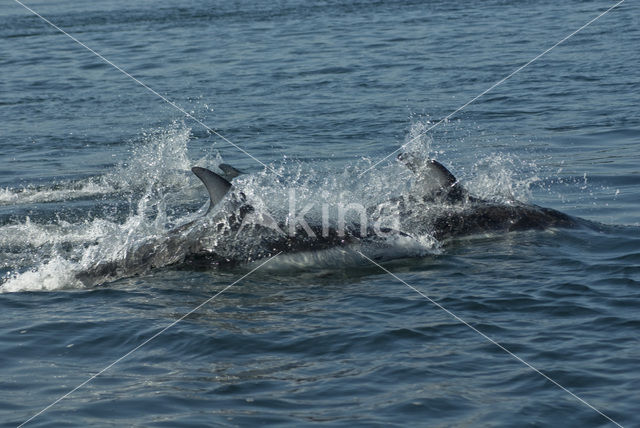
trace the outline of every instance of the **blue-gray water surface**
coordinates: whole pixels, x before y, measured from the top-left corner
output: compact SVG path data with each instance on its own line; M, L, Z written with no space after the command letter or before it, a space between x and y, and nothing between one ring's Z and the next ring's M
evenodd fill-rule
M158 93L152 93L13 0L0 3L0 422L5 426L191 426L319 425L328 426L640 426L640 150L640 5L627 0L428 132L430 127L615 4L607 1L259 1L28 1L24 4ZM295 191L303 202L378 202L403 190L408 177L392 158L366 170L408 141L413 150L443 162L474 195L499 200L515 199L552 208L585 220L588 227L483 234L440 243L422 236L418 246L390 248L382 265L399 280L356 254L326 253L274 259L147 343L157 333L251 271L256 263L230 267L170 266L97 286L79 285L72 273L127 250L135 243L205 214L207 194L189 169L195 165L211 168L224 161L246 171L237 186L275 206L286 206L287 192ZM159 97L163 96L252 155L254 160ZM477 331L519 356L521 362ZM460 318L455 318L401 280Z

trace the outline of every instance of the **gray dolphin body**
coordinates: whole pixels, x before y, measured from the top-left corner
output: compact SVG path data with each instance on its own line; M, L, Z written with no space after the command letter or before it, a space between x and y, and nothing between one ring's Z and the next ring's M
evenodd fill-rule
M282 233L288 226L283 222L272 224L264 221L253 223L243 231L244 221L255 209L246 202L243 192L231 192L232 186L230 180L242 173L229 165L221 164L224 177L205 168L193 167L192 172L203 182L210 197L209 208L203 217L172 229L164 236L152 237L111 260L102 261L75 274L75 278L87 286L100 284L145 273L154 269L172 265L186 265L198 268L249 262L271 256L280 252L292 252L315 251L347 245L363 240L376 239L371 227L362 232L358 226L347 225L345 229L326 228L322 225L309 225L312 235L301 230L293 236Z
M518 202L498 203L473 197L443 165L436 161L403 154L398 157L414 174L415 182L409 196L395 198L367 211L374 220L392 207L400 216L399 230L363 228L356 224L349 225L343 230L317 225L308 225L316 236L310 236L307 231L300 230L293 237L280 232L287 229L285 222L258 222L251 225L248 239L238 239L244 220L255 209L246 202L244 194L232 191L231 179L242 173L229 165L220 165L225 177L203 168L195 167L191 170L204 183L210 198L209 208L204 217L173 229L165 236L151 238L114 260L101 262L76 274L76 278L87 285L94 285L144 273L165 266L187 264L195 267L247 262L271 256L279 252L297 252L321 250L358 243L376 241L378 232L384 232L383 240L390 235L411 236L426 233L441 241L463 236L491 232L504 232L555 227L573 227L579 224L577 219L555 210ZM225 199L224 207L217 209Z
M515 202L508 205L484 201L470 203L467 207L460 208L459 212L454 211L437 216L432 223L433 236L439 241L463 236L493 232L506 232L553 228L569 228L578 226L577 220L559 211L547 208Z
M483 233L520 231L527 230L553 228L569 228L578 226L581 222L575 218L556 210L535 205L522 203L514 200L507 203L500 203L474 197L466 190L449 170L440 163L431 159L421 159L414 155L403 153L397 158L415 174L415 181L408 201L404 198L398 201L403 218L413 218L413 228L427 232L439 241L465 236Z

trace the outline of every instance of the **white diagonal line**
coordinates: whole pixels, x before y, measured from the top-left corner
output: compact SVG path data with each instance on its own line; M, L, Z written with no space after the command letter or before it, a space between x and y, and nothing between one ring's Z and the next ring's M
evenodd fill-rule
M587 27L623 3L626 0L621 0L579 28L563 38L550 47L523 65L519 67L503 78L495 83L485 90L425 130L421 132L374 164L359 174L360 177L387 159L436 127L442 123L447 121L453 116L506 81L537 60Z
M387 273L420 295L455 319L463 324L490 342L549 381L569 394L579 401L593 410L617 426L622 428L622 425L617 422L580 397L578 396L538 369L481 331L425 294L418 289L403 280L358 250L358 252L361 256Z
M30 12L38 17L46 23L72 40L92 53L103 61L134 81L182 113L202 126L211 133L217 136L269 170L281 177L281 174L252 155L248 152L225 137L185 110L174 102L156 91L140 80L129 73L125 70L67 32L19 0L13 0L17 3Z
M106 371L115 365L171 328L223 293L230 288L256 271L282 253L282 251L280 251L241 277L230 284L181 317L174 321L152 336L95 374L41 410L19 425L18 428L23 426L49 409Z

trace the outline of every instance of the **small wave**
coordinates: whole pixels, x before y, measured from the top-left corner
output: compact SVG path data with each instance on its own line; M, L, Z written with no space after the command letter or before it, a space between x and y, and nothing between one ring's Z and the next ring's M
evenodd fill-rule
M168 127L144 132L139 141L133 142L128 159L118 164L113 170L103 175L77 180L62 181L46 186L25 186L21 188L0 188L0 206L58 202L87 198L96 198L119 193L128 194L145 192L150 186L157 188L180 188L185 186L185 178L194 162L188 158L188 144L192 130L178 121ZM203 161L213 161L208 156Z
M67 201L77 199L93 197L114 193L118 190L115 187L108 183L96 181L95 179L88 179L88 181L61 183L52 187L24 187L20 189L14 189L8 188L0 189L0 206L7 205L15 205Z
M54 223L39 224L27 217L24 222L7 225L0 227L0 247L10 247L25 246L37 248L49 245L76 244L83 244L92 242L102 236L110 235L119 226L115 223L104 219L97 219L89 220L79 223L70 223L62 220Z
M422 257L441 253L440 244L429 235L419 237L401 236L391 236L375 242L364 242L343 247L338 247L317 251L309 251L287 254L282 254L261 268L262 271L283 274L294 274L299 272L322 271L341 269L348 269L352 267L370 267L371 263L361 256L360 252L373 259L381 262L396 259ZM249 263L248 268L256 267L264 263L264 259Z
M0 282L0 293L9 292L40 291L51 291L55 290L79 288L83 287L82 283L75 279L75 272L76 264L61 257L57 257L53 259L29 270L21 273L9 273L4 277L4 282Z

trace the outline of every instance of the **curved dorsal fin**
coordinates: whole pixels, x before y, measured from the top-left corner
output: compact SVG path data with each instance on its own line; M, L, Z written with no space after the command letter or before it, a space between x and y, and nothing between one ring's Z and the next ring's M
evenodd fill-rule
M444 197L451 202L459 202L469 195L466 190L462 188L457 179L448 169L436 160L419 158L412 154L408 153L403 153L397 156L399 160L416 175L417 179L416 183L419 187L418 191L422 194L423 197L432 199Z
M457 178L445 167L437 161L432 159L428 159L425 164L428 169L430 177L438 181L439 184L443 187L447 186L451 187L458 183Z
M217 174L205 168L197 167L193 167L192 171L204 184L210 196L210 205L207 211L207 214L220 202L232 186L229 182Z
M223 178L227 180L227 181L231 181L234 178L242 174L244 174L244 172L239 170L228 164L223 163L218 165L218 168L223 171L224 175Z

